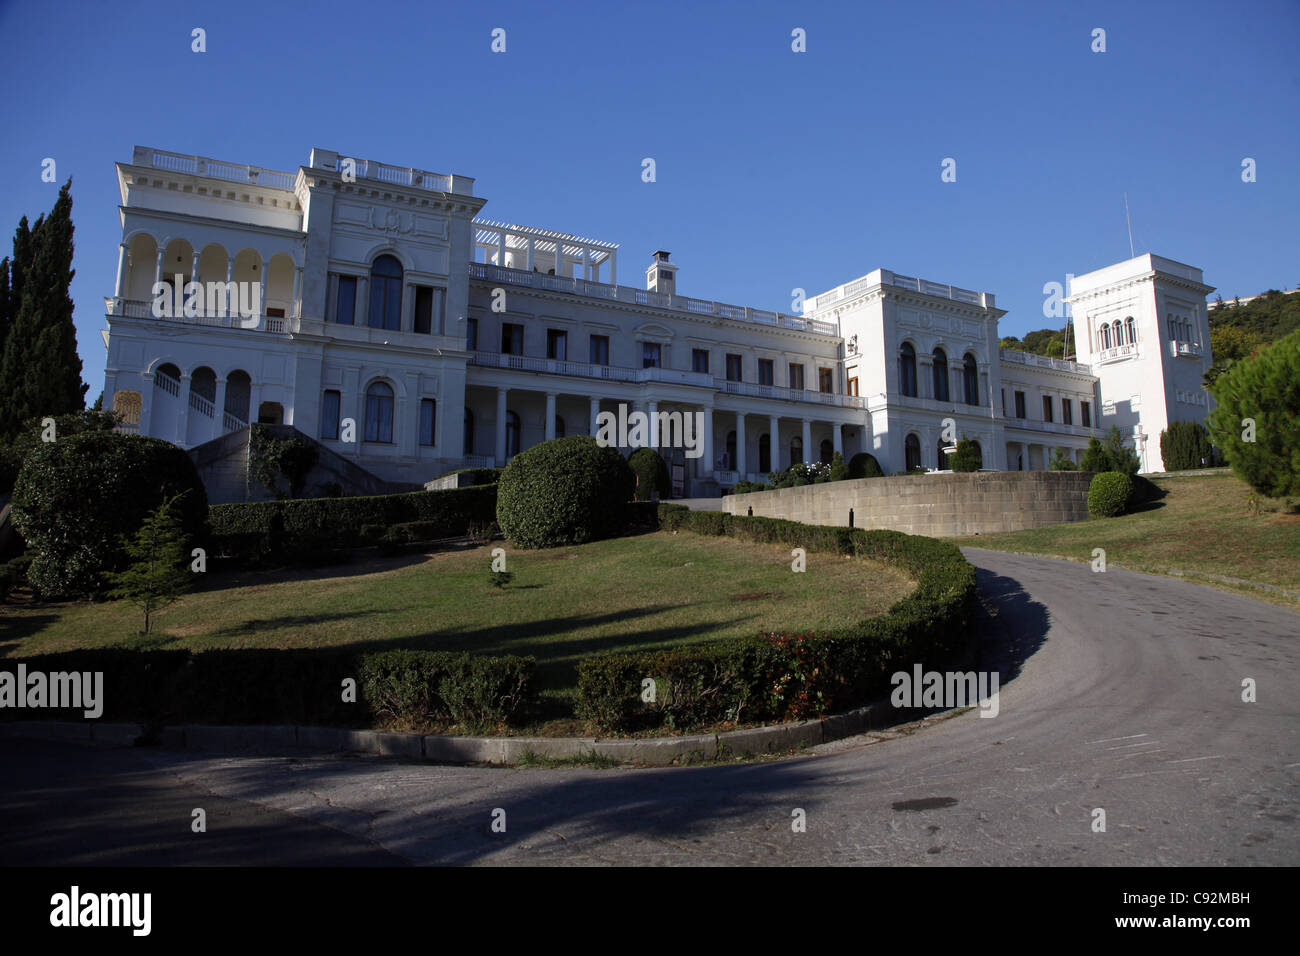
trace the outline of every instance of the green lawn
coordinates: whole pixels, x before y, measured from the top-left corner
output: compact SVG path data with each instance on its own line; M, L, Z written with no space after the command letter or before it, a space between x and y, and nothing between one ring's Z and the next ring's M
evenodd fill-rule
M1162 573L1183 572L1190 580L1232 590L1285 606L1300 606L1300 596L1235 584L1221 579L1228 578L1260 583L1291 592L1300 592L1300 514L1266 510L1254 515L1248 504L1249 486L1229 473L1203 476L1162 478L1155 482L1169 494L1143 511L1115 518L1091 520L1022 531L950 539L962 545L1091 561L1093 548L1105 548L1107 563L1130 569Z
M576 661L594 651L648 649L783 629L823 631L884 612L913 589L915 582L894 568L863 560L810 552L805 573L792 572L789 548L718 538L661 532L547 551L507 551L507 566L515 578L503 591L491 587L489 547L373 560L317 570L212 575L204 587L157 615L151 645L195 649L250 647L285 648L359 644L537 656L543 686L571 690ZM140 625L139 612L127 603L112 603L0 607L0 655L14 656L141 641L131 638Z

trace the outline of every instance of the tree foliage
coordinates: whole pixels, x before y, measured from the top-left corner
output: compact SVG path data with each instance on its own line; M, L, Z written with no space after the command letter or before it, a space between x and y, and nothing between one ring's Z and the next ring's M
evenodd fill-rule
M249 457L249 473L277 498L300 498L308 475L319 459L319 452L314 444L298 437L277 438L262 425L253 424L250 436ZM287 493L280 485L281 476L285 479L288 487Z
M1234 471L1257 492L1268 497L1282 497L1300 494L1300 331L1296 331L1235 364L1216 380L1210 391L1218 404L1207 420L1210 439L1222 452Z
M123 570L106 572L105 577L113 587L108 593L110 598L124 599L140 607L143 612L143 633L149 633L153 614L178 600L191 584L190 555L187 540L175 505L178 495L164 501L146 517L132 540L123 540L122 546L129 562Z
M1160 438L1160 449L1165 471L1179 471L1215 467L1222 463L1221 457L1210 441L1208 430L1198 422L1172 422L1167 430L1162 431Z
M0 272L0 437L12 437L24 423L34 417L55 416L83 409L87 386L81 382L82 363L77 354L70 285L74 273L70 181L63 186L49 216L42 215L29 230L25 216L15 232L12 255Z
M635 495L637 501L653 501L656 495L662 499L670 498L671 488L668 468L662 456L654 449L647 447L635 449L627 461L636 477L636 486Z
M955 451L949 456L949 464L953 472L963 473L979 471L983 464L981 452L974 442L964 437L957 443Z

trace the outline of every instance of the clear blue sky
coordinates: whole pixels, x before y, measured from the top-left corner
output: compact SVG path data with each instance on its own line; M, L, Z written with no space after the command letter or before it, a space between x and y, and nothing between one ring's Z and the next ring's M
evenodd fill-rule
M1044 327L1042 285L1129 258L1122 194L1128 192L1135 247L1201 267L1225 298L1300 284L1300 59L1300 2L1237 2L815 3L629 3L239 2L77 2L0 2L0 83L5 135L0 143L0 228L6 253L16 220L49 209L58 187L40 182L41 159L55 157L60 181L72 175L77 247L73 296L89 400L103 389L103 297L112 292L120 233L114 165L139 144L279 169L295 169L315 145L390 163L476 177L486 216L620 242L620 281L637 285L655 248L672 251L682 294L788 311L793 287L812 295L879 267L997 294L1004 336ZM192 28L207 30L207 53L190 52ZM1241 182L1242 158L1257 160L1258 182ZM807 30L807 53L791 52L791 30ZM505 28L507 53L491 53L490 32ZM657 160L657 183L640 180L644 157ZM940 182L940 163L957 160L957 182ZM1096 27L1106 29L1106 53L1090 51Z

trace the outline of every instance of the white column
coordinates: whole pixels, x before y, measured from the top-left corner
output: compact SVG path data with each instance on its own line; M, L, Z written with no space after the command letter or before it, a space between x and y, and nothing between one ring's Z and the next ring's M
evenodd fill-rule
M399 324L401 332L414 332L413 322L414 318L414 287L409 282L403 281L403 294Z
M226 280L227 283L233 281L233 272L235 261L235 256L231 255L228 256Z
M188 422L191 409L190 404L190 376L186 373L182 373L180 377L180 384L178 392L178 400L180 408L176 425L176 435L174 442L184 448L188 431Z
M535 267L535 243L534 236L527 236L527 254L526 263L527 271L531 273Z
M706 406L703 410L703 420L704 426L701 438L701 445L702 451L701 460L703 464L699 472L701 477L712 477L716 467L713 452L713 407Z
M165 249L159 246L156 256L155 271L154 282L155 286L162 281L162 273L165 253Z
M564 274L562 270L564 257L563 246L562 240L555 240L556 250L555 274L558 277Z
M139 428L139 435L150 435L152 404L155 390L154 377L152 373L142 373L141 377L142 385L140 390L141 394L141 414Z
M507 393L505 388L497 388L496 415L496 438L495 455L497 467L504 467L506 463L506 431Z
M498 233L498 260L497 265L500 267L506 267L506 261L507 239L506 232L503 230Z
M657 418L657 403L652 401L648 403L649 447L657 450L659 447L659 434Z
M802 432L803 460L805 464L812 462L814 459L811 449L811 422L807 419L802 420Z
M217 378L214 407L214 426L211 438L219 437L225 433L225 427L224 422L226 389L227 381L225 377Z
M616 264L616 252L610 251L608 255L609 270L608 283L612 285L617 285Z
M769 418L769 469L774 472L780 470L780 458L779 417L772 414Z
M115 297L120 299L125 298L125 294L129 254L126 242L119 245L119 260L115 291Z
M545 424L545 439L548 441L555 439L556 397L556 393L548 392L545 397L546 399Z
M742 481L746 478L747 472L745 430L745 413L736 412L736 431L737 435L736 446L736 460L735 465Z
M832 430L833 452L843 455L842 440L842 435L843 427L841 423L832 423Z
M368 287L368 276L358 276L357 300L355 309L354 322L356 326L366 327L368 323L368 306L369 302Z
M257 317L257 323L253 328L264 328L264 317L266 313L266 290L267 274L269 266L267 261L263 258L259 270L259 295L258 300L261 311L261 315ZM250 415L253 413L250 408Z
M193 251L192 258L191 281L196 283L200 281L200 262L201 256L199 251Z
M597 435L600 400L594 397L589 399L589 435L594 438Z
M291 316L296 317L301 317L301 294L303 271L303 267L299 266L295 268L295 279L290 312Z

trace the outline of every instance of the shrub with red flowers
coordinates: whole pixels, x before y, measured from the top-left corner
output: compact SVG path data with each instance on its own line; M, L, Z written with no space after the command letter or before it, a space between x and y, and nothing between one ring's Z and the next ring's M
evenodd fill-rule
M822 666L809 643L809 638L803 634L792 635L785 632L768 632L765 637L772 649L767 674L769 712L783 720L798 720L823 716L832 708L834 684L827 669Z

